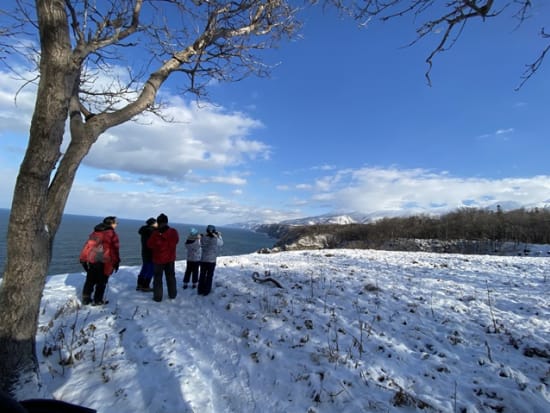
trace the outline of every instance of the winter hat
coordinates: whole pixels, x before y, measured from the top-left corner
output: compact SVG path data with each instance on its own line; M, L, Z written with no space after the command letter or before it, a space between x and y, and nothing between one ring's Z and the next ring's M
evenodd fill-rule
M206 232L209 233L215 233L216 231L216 227L213 225L208 225L206 229Z
M155 218L151 217L148 220L147 218L146 224L148 225L152 225L156 223L158 221Z
M157 218L157 222L159 225L162 224L167 224L168 222L168 217L163 213L161 213Z
M191 236L195 236L198 235L198 230L194 228L191 228L189 232L190 237Z
M112 224L116 223L116 217L114 216L108 216L103 219L103 224L108 225L114 225Z

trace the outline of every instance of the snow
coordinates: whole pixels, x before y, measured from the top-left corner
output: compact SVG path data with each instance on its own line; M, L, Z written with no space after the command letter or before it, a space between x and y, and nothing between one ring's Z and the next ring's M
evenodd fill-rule
M390 252L369 250L320 250L219 257L212 294L199 297L194 289L181 289L185 261L177 261L178 298L155 303L151 294L134 291L139 267L123 267L111 277L107 293L108 305L101 307L81 306L79 296L85 276L81 273L51 276L47 281L41 307L37 348L43 382L53 397L106 412L305 412L510 412L537 413L550 411L550 297L549 257L471 256L452 254ZM268 274L284 286L282 290L270 282L254 283L252 273Z

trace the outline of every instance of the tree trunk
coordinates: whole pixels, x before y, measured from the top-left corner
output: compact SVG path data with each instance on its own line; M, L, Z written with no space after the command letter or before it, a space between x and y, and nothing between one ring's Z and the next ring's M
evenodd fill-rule
M71 59L71 50L67 20L62 0L37 0L41 47L40 78L27 150L16 181L8 228L7 243L7 257L3 282L0 289L0 388L18 397L40 395L38 366L35 349L35 339L41 298L51 257L52 247L72 181L64 189L66 195L51 205L48 201L50 178L60 157L60 152L71 95L78 80L79 69ZM16 390L25 388L26 394L15 394ZM34 382L35 386L21 385Z

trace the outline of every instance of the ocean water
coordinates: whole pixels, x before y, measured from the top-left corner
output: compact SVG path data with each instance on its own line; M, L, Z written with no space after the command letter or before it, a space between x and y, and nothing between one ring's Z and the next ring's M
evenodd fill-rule
M81 248L96 224L102 221L102 217L95 217L65 214L55 239L54 243L52 259L48 273L50 275L79 272L83 271L78 259ZM226 256L246 254L254 252L261 248L274 246L275 240L263 234L241 229L218 227L223 236L224 244L220 255ZM141 264L141 250L140 237L137 231L143 225L144 221L129 219L117 218L119 223L116 229L120 242L121 265L137 266ZM4 266L7 252L6 247L9 210L0 208L0 274L4 273ZM180 241L177 248L177 260L184 260L186 256L184 242L191 227L195 227L200 232L204 233L205 229L203 226L189 224L172 223L168 224L179 231Z

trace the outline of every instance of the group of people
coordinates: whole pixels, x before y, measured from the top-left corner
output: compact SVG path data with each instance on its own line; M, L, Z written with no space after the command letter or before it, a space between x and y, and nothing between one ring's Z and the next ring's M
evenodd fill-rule
M179 239L178 231L168 225L168 217L162 212L157 218L149 218L138 231L141 238L141 246L142 266L137 278L137 291L148 292L153 292L153 301L160 302L163 298L163 275L166 281L167 292L170 299L177 298L177 285L175 269L176 249ZM105 305L104 295L109 276L118 270L120 264L119 239L116 233L117 220L113 215L105 218L102 222L94 227L94 231L90 234L88 243L92 240L100 239L99 245L100 253L90 254L90 246L86 252L86 244L80 255L80 261L86 271L86 279L82 293L82 304ZM216 230L215 225L207 225L205 235L200 234L195 228L191 228L185 243L187 255L186 262L186 268L183 279L183 288L187 289L191 280L191 288L196 289L199 295L206 296L211 292L217 257L223 244L222 234Z

